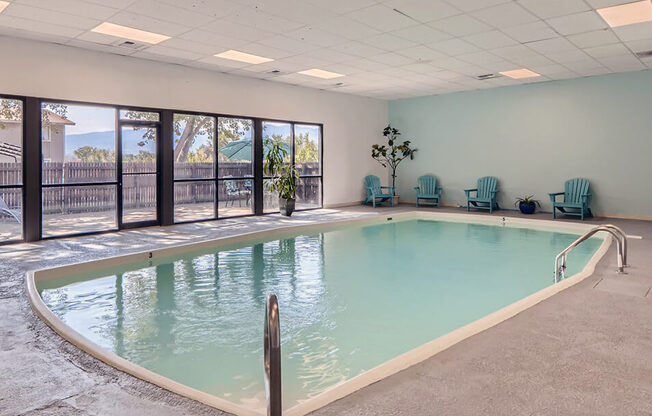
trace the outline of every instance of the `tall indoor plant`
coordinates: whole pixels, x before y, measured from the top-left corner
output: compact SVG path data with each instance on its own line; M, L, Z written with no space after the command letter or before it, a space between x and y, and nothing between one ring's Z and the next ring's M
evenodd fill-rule
M271 180L269 186L270 191L278 193L279 199L279 210L282 215L291 216L295 209L296 201L294 197L295 193L297 180L299 179L299 172L296 168L286 161L288 154L287 146L280 137L273 137L265 139L264 149L265 149L264 171L265 175L271 176Z
M396 169L400 163L407 158L414 159L414 153L418 150L410 147L411 142L407 140L399 144L398 139L401 134L398 129L392 128L389 123L383 130L383 135L387 140L387 145L382 145L376 144L372 145L372 157L384 167L389 167L392 179L392 186L395 193Z

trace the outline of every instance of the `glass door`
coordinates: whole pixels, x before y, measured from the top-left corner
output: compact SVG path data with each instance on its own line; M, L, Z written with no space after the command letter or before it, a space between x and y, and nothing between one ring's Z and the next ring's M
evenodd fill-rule
M120 228L127 228L138 226L158 224L158 147L158 125L139 122L121 122L119 131L120 135L121 164L120 197L121 206L120 215Z

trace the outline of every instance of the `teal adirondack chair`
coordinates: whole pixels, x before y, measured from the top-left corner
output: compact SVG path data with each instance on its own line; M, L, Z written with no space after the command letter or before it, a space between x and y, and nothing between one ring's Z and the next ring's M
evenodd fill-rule
M467 199L467 212L470 211L471 205L479 209L488 209L491 214L494 209L500 209L500 208L496 200L496 194L499 192L497 188L497 179L494 177L488 176L478 179L477 184L477 188L471 189L466 189L465 191ZM471 192L475 192L475 196L471 196Z
M590 185L588 180L581 178L576 178L565 181L564 192L550 193L549 196L553 205L553 218L556 218L556 211L558 210L566 215L571 215L580 216L582 221L586 217L592 217L593 215L589 205L591 194L589 191ZM559 202L556 198L563 194L563 200Z
M375 209L377 203L385 202L389 200L391 208L393 205L394 188L390 186L381 186L380 180L378 176L373 175L369 175L365 177L365 187L367 192L367 196L363 204L372 203L372 205ZM384 192L383 189L387 189L389 191Z
M435 176L431 175L422 175L417 180L418 186L414 188L416 196L416 206L419 207L419 199L426 200L421 204L425 205L440 206L441 188L437 186L437 180Z

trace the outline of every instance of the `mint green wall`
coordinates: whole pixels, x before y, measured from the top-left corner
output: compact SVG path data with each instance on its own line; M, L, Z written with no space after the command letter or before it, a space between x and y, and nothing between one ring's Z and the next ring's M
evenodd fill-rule
M393 101L389 103L389 115L392 125L400 129L404 139L411 139L419 150L414 161L404 161L398 170L398 192L404 200L414 200L413 187L418 176L425 173L436 174L444 191L443 202L465 204L463 189L473 187L478 177L488 175L499 178L499 201L502 207L513 208L514 197L533 194L542 202L543 210L551 211L548 192L563 191L564 180L575 177L584 177L590 180L593 196L593 212L630 216L652 216L652 70L643 71L509 87L505 87Z

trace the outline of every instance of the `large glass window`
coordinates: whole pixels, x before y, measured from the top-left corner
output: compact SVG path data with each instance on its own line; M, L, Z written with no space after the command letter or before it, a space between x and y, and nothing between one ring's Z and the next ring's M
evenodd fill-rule
M191 221L216 218L215 170L215 143L216 119L210 116L182 114L174 114L173 122L174 176L174 216L175 222Z
M0 97L0 243L10 241L22 239L22 230L23 180L22 176L23 170L22 166L23 148L23 103L19 100Z
M248 119L221 117L218 120L218 214L220 218L253 214L253 165L253 121Z
M42 140L41 144L42 166L42 236L46 237L117 229L116 196L116 109L111 107L51 103L45 102L42 106Z
M263 121L263 137L264 153L266 153L267 143L271 140L281 141L287 152L286 161L293 164L299 172L300 176L295 193L297 209L308 209L321 207L322 184L321 163L321 147L322 143L321 126L317 125L271 122ZM278 212L278 195L269 189L272 179L268 176L264 176L264 212Z

